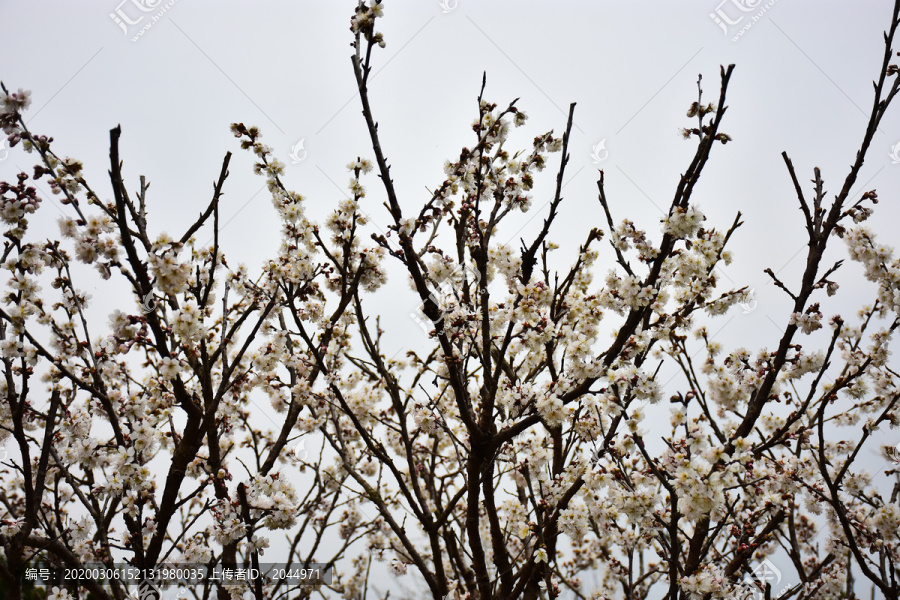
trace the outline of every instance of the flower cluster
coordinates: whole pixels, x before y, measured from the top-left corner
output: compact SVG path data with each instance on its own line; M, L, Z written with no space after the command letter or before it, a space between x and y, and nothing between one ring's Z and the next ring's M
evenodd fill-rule
M355 14L351 19L351 30L354 34L358 34L362 33L369 42L376 44L383 48L386 46L382 34L374 31L375 20L383 16L384 12L383 5L381 0L370 0L369 4L360 3L357 7Z
M185 302L175 314L172 326L174 332L183 344L191 346L200 341L206 335L206 329L203 324L204 317L203 312L195 300L192 299Z
M215 506L210 509L215 518L212 527L212 531L215 541L223 546L234 542L242 538L246 535L247 526L240 517L239 510L236 502L226 500L222 500Z
M264 523L269 529L283 529L291 527L296 520L298 500L293 485L285 478L276 473L267 476L254 478L248 488L247 495L249 504L265 516Z
M187 286L191 273L191 264L187 262L179 262L178 257L181 250L180 244L174 243L167 235L161 235L154 245L154 252L149 256L151 271L156 280L156 286L165 294L181 294Z
M21 239L28 224L26 215L33 213L39 206L41 201L34 187L25 184L29 177L24 173L19 173L17 185L11 185L6 182L0 182L0 218L9 227L4 235L16 239Z
M686 209L679 206L675 206L667 217L663 221L663 232L671 236L676 239L685 239L694 236L701 227L705 217L696 207L691 206Z
M6 135L11 147L13 147L19 142L23 130L20 124L21 117L21 113L29 107L31 103L31 93L20 88L17 92L9 93L4 86L0 92L0 126Z
M885 245L877 243L875 235L868 229L864 227L857 227L850 230L845 237L845 241L852 259L861 263L865 269L866 278L877 283L879 287L878 296L878 301L888 309L900 314L900 259L894 258L892 248Z
M822 313L819 309L819 304L815 303L801 313L791 313L789 320L789 324L797 326L804 334L809 334L821 328Z

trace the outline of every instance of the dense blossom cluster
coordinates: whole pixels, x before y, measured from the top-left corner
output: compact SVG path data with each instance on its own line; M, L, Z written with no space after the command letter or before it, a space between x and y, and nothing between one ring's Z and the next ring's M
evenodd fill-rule
M845 238L851 258L859 262L864 266L867 279L879 285L878 302L888 310L900 313L900 259L894 258L892 249L878 242L872 232L865 227L861 226L851 229Z

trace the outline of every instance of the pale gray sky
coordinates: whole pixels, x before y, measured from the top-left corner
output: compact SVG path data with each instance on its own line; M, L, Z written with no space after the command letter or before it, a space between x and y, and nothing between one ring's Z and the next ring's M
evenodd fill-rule
M483 70L488 73L487 97L501 105L516 97L531 118L518 139L523 148L538 131L563 130L568 103L578 102L565 195L554 239L567 248L600 220L595 168L604 168L615 217L632 219L653 234L695 146L678 135L701 72L707 99L717 98L719 64L736 63L723 130L734 136L734 143L716 149L694 198L712 222L725 228L739 209L747 222L734 239L736 261L726 272L737 284L757 287L758 310L731 321L722 335L750 335L784 320L783 303L761 271L769 266L790 278L801 270L802 221L780 153L787 149L803 182L820 166L829 189L837 190L860 141L881 56L881 33L890 18L888 2L816 2L743 0L716 2L489 2L387 1L382 29L388 46L375 55L371 97L404 206L414 207L442 179L441 164L471 140L476 98ZM36 132L55 136L57 152L81 158L94 188L108 195L108 129L121 123L125 173L134 189L141 173L150 179L151 225L171 232L182 231L207 203L225 151L235 152L226 189L222 243L229 259L254 267L277 249L276 218L247 153L240 151L227 126L235 120L258 125L288 165L287 183L310 199L310 213L323 215L347 185L346 163L357 155L370 156L349 58L351 2L217 2L144 0L145 13L137 0L77 2L6 2L0 6L6 50L0 59L0 76L8 87L33 90L29 126ZM872 226L894 239L900 210L890 191L900 182L900 165L893 165L888 152L900 139L900 114L890 112L876 138L858 189L879 188L882 200ZM367 210L382 226L386 217L377 179L370 178ZM31 164L18 147L0 165L3 179ZM34 218L34 227L53 235L60 208L48 206ZM547 202L554 175L548 169L535 197L534 212ZM592 147L603 139L609 156L598 166L591 157ZM290 150L303 139L306 159L293 165ZM724 33L713 16L739 22ZM397 328L414 328L404 308ZM161 11L165 12L133 43L132 38ZM529 226L509 238L532 234L541 214ZM111 15L124 22L142 20L124 32ZM732 40L742 26L753 23L736 42Z

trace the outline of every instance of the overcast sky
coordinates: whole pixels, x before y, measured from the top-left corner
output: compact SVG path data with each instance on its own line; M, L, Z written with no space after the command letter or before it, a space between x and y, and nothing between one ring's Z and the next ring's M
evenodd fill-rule
M471 130L482 73L487 72L486 98L503 105L515 98L531 120L512 138L525 148L533 136L550 129L563 132L569 103L577 102L566 185L557 228L551 236L570 257L590 227L602 224L596 193L597 168L604 169L614 218L630 218L658 238L659 220L696 145L679 137L701 73L706 100L718 98L719 65L736 64L722 128L735 142L716 148L693 198L713 224L726 229L740 209L746 222L734 239L735 263L725 270L726 280L756 288L754 311L733 310L714 329L725 346L773 344L788 315L783 296L761 271L770 266L787 282L797 282L804 265L802 216L780 154L787 150L803 183L821 166L827 190L838 191L861 140L882 55L882 34L890 19L890 2L715 0L682 2L390 1L379 24L388 46L375 53L370 96L403 205L412 211L443 178L442 164L475 138ZM357 156L371 157L350 62L352 1L259 2L157 1L0 2L0 20L4 25L0 77L7 87L31 89L34 103L26 116L33 132L54 136L56 152L83 160L91 186L105 199L112 198L107 177L109 128L122 125L121 153L130 190L137 189L140 174L150 179L150 229L179 235L208 202L226 150L234 153L223 205L222 245L231 263L243 262L253 269L278 249L277 220L260 178L252 175L252 161L228 130L232 121L258 125L287 167L286 184L308 197L312 216L322 216L347 190L346 163ZM898 242L900 158L892 159L892 147L900 141L900 106L893 109L881 125L853 196L877 187L882 200L870 225L892 246ZM397 336L385 342L394 349L423 336L409 315L418 304L404 282L397 282L390 296L380 295L371 304ZM843 293L824 304L826 318L838 311L848 316L875 296L873 287L845 284L859 280L861 269L847 264L838 277ZM547 168L522 231L502 231L509 240L533 236L548 201L555 170ZM47 202L33 220L36 233L57 236L56 219L67 210L47 194ZM33 163L18 147L0 154L0 179L9 180ZM375 175L363 182L371 191L363 207L383 229L388 219ZM91 292L105 312L134 299L91 282ZM844 246L835 243L834 259L844 257Z
M796 278L803 266L802 220L780 153L788 150L803 182L810 180L813 166L821 166L828 190L838 190L860 141L881 56L882 32L890 18L889 2L817 2L738 0L699 2L485 2L388 2L380 24L388 46L375 55L371 97L404 207L415 207L442 178L441 164L474 139L470 126L483 71L488 72L487 98L504 105L515 97L531 119L517 139L523 147L540 131L564 129L568 103L577 102L566 188L555 240L570 250L602 216L596 197L596 168L604 168L615 218L630 217L653 234L696 145L678 136L701 73L707 99L717 98L719 65L736 64L723 128L735 143L716 147L694 197L711 222L725 228L739 209L747 222L733 241L737 260L725 272L737 285L755 286L758 309L728 324L733 336L783 321L781 298L761 272L766 266ZM226 150L235 152L223 206L223 245L229 259L254 267L277 250L276 217L250 158L228 131L231 121L257 125L288 167L287 183L310 199L312 215L323 214L347 190L346 162L358 155L371 157L349 58L351 2L218 2L138 0L113 2L7 2L0 5L6 50L0 59L0 76L7 87L32 89L34 102L27 118L31 130L55 137L57 152L84 160L91 185L108 199L108 129L122 124L122 155L131 189L137 189L139 174L148 176L151 227L177 234L205 207ZM900 180L900 165L892 164L891 149L900 139L900 109L889 114L876 138L857 190L879 188L882 200L872 226L894 241L900 209L891 192ZM554 177L548 168L526 230L501 232L512 240L534 233ZM64 209L51 199L34 220L36 229L56 234L55 220ZM16 147L0 165L3 179L30 167L29 157ZM365 209L382 228L387 216L373 176ZM605 139L602 163L596 164L591 149Z

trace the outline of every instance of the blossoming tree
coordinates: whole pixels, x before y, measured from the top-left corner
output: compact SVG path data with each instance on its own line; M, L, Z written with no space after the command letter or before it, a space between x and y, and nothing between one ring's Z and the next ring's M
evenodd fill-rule
M0 217L4 221L0 430L8 452L2 463L0 572L8 598L23 598L23 571L32 564L130 566L147 571L163 563L258 566L273 535L285 535L290 551L272 560L301 568L316 562L335 569L334 581L288 589L283 582L257 580L230 587L202 581L186 591L196 597L373 597L373 562L382 562L433 599L642 598L852 598L871 589L884 598L899 598L900 514L897 494L856 460L884 426L899 423L897 373L889 364L888 344L900 321L900 261L863 226L878 198L874 191L850 196L874 133L900 86L897 65L891 64L900 1L894 7L863 141L837 195L828 200L818 168L808 191L784 154L808 240L806 267L799 282L782 281L767 271L794 306L777 340L756 352L711 341L701 322L731 309L747 290L719 290L715 267L731 259L725 245L741 224L740 212L726 228L710 226L691 197L712 151L731 139L722 129L733 66L722 68L716 101L705 100L700 85L683 136L697 145L657 234L614 219L601 171L597 185L602 225L590 230L567 269L553 269L551 232L561 203L574 103L563 135L540 134L528 150L512 153L504 147L510 127L527 121L515 102L501 108L480 94L473 143L445 165L446 178L419 205L398 195L367 92L382 4L359 4L352 19L353 67L374 158L351 161L350 197L337 205L322 228L306 219L303 196L285 186L282 167L255 127L231 126L243 149L252 152L282 223L282 248L258 273L229 266L219 247L219 203L232 155L226 154L209 203L195 223L174 238L153 228L146 180L129 194L119 154L120 127L110 131L110 200L103 200L84 178L80 161L59 156L48 137L29 131L22 116L30 95L3 89L1 123L11 146L20 144L37 159L34 172L0 184ZM430 350L388 360L382 350L385 334L364 299L387 282L387 261L395 261L407 272L430 330ZM823 298L839 292L823 253L840 237L878 292L853 322L823 315ZM514 250L497 240L510 214L529 211L534 178L557 159L555 192L537 235ZM90 322L87 297L77 286L85 264L127 284L134 308L109 315L108 323ZM28 217L42 202L30 179L47 181L71 213L60 221L62 239L38 240L29 234ZM387 235L365 235L363 176L375 169L385 192ZM55 586L48 597L126 598L135 591L119 581L84 580ZM267 397L282 420L274 430L261 427L248 407L254 397ZM792 571L789 585L775 590L759 567L772 560ZM656 375L667 360L684 374L677 388L663 390ZM801 336L829 326L831 340L821 349L803 348ZM671 426L649 427L645 414L671 408ZM311 433L323 442L318 452L297 451ZM198 245L194 236L204 226L212 230L212 245ZM614 323L611 343L598 336L602 319ZM692 359L694 342L705 350L702 361ZM662 451L647 449L661 437Z

